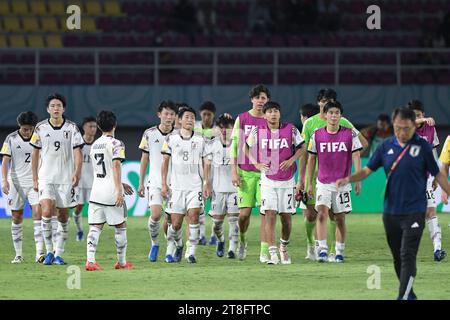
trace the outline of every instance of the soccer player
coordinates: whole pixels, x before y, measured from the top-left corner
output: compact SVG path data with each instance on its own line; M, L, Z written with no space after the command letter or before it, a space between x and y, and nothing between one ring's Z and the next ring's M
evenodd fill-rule
M279 251L282 264L292 264L287 248L291 232L291 216L296 213L295 196L295 180L294 176L297 168L296 161L300 156L305 155L304 141L296 127L289 123L280 123L280 105L275 102L268 102L262 107L267 123L265 127L253 128L246 141L245 152L250 160L261 173L261 213L265 215L266 222L265 227L265 234L268 242L270 257L267 264L278 264L280 260L275 240L276 234L276 215L279 214L282 225L282 234ZM248 151L256 145L259 153L259 161Z
M316 186L316 202L315 207L318 212L317 227L317 238L319 245L319 249L318 262L328 262L327 228L327 219L329 215L329 211L332 210L337 227L336 238L336 253L335 262L343 262L344 258L345 238L346 238L345 215L352 210L350 193L351 189L351 184L349 183L338 189L335 183L338 179L345 178L350 174L352 165L352 159L357 171L361 169L360 153L358 152L363 149L358 138L358 131L340 126L339 121L343 112L343 108L339 102L334 102L330 101L324 106L323 110L326 115L327 121L327 126L316 130L311 137L308 151L310 154L308 160L308 194L313 197L313 183L314 171L316 167L316 160L318 163L318 170ZM359 191L355 192L358 196Z
M239 227L239 239L238 258L243 261L246 257L247 251L247 240L246 235L249 225L252 208L260 203L260 171L253 165L245 154L243 147L246 140L253 127L262 127L266 125L266 120L264 119L263 108L264 104L269 101L270 97L269 89L263 85L259 84L252 88L249 94L252 105L252 109L238 115L233 130L231 156L231 168L233 185L238 187ZM265 235L265 216L261 214L260 238L261 242L260 257L260 263L266 263L269 259L268 245ZM252 152L257 156L257 148L253 148Z
M229 246L227 254L227 258L234 259L236 256L236 252L238 241L238 220L239 210L237 200L237 192L236 188L232 183L230 165L231 137L234 120L225 115L221 115L218 119L216 124L220 131L220 136L213 139L211 143L207 144L207 155L205 169L205 176L212 176L212 190L210 181L205 180L207 192L204 194L212 194L211 207L209 214L213 220L213 230L215 234L215 238L218 239L216 251L217 256L222 257L224 253L225 240L224 239L224 226L223 226L225 215L227 215L229 224ZM209 174L212 166L212 175Z
M167 136L162 148L163 160L161 172L162 184L162 188L161 193L164 198L168 198L166 212L170 214L171 218L171 224L168 229L167 234L167 248L165 262L170 263L180 261L183 247L182 236L182 225L184 216L187 215L189 223L189 239L190 245L189 250L188 263L197 263L195 255L199 237L199 216L203 203L203 159L205 155L205 140L201 135L193 131L195 122L196 111L190 107L185 107L178 114L181 124L181 130L175 130ZM168 183L169 164L171 165L170 176L170 190ZM206 182L209 177L205 176ZM176 250L173 256L174 249Z
M317 100L320 110L319 114L317 114L306 120L302 129L302 135L307 146L309 146L309 142L313 133L316 129L323 128L327 125L324 109L325 104L331 101L334 102L337 98L336 92L332 89L322 89L318 92ZM307 209L303 211L305 216L306 216L305 223L307 239L307 254L306 258L314 261L317 257L316 252L318 247L318 243L316 240L316 247L312 246L313 240L313 234L317 217L317 213L315 210L315 183L317 180L317 166L314 173L312 190L314 194L307 201ZM330 220L328 233L329 239L332 243L329 252L329 260L334 263L335 253L335 247L333 243L335 243L336 225L334 221L334 215L330 214ZM307 190L308 186L308 172L306 172L305 180L299 180L297 183L297 191L303 190ZM344 117L341 117L339 121L340 126L356 130L352 124ZM367 141L357 130L359 139L364 150L368 145ZM302 157L300 160L300 172L304 172L306 165L306 157ZM361 189L361 183L355 183L355 192L359 193Z
M73 215L76 227L77 228L76 241L82 241L84 237L82 222L82 213L85 203L88 203L93 181L93 170L90 155L91 146L94 141L97 130L96 118L92 117L87 117L83 119L82 125L84 145L82 149L83 162L80 181L77 190L78 201L76 207L74 208Z
M427 200L426 223L427 224L431 240L433 243L434 251L434 260L438 262L445 258L446 254L446 251L442 249L441 228L439 224L437 215L436 214L436 207L437 205L434 194L436 187L433 176L429 175L427 182L427 192L426 190ZM428 142L433 150L433 154L437 162L438 160L438 155L436 149L439 145L439 139L434 124L434 120L425 118L425 114L424 107L421 101L417 100L412 100L408 102L408 108L414 112L416 116L416 133ZM429 124L430 120L432 125Z
M449 177L450 157L450 135L448 135L443 148L441 152L440 158L441 164L442 162L442 167L441 171L445 177ZM441 199L444 204L448 204L448 194L443 190L442 189Z
M126 260L127 240L126 228L127 214L126 204L124 200L124 187L121 181L121 164L125 159L125 147L123 142L115 138L115 131L117 127L117 120L114 112L102 110L98 113L96 122L103 135L95 141L92 146L90 155L93 166L93 183L89 201L88 216L88 220L90 227L87 239L87 261L85 267L86 271L100 271L102 269L96 261L95 256L100 236L105 223L115 227L115 239L118 261L114 264L114 269L133 269L134 265L130 262Z
M34 190L39 192L39 200L42 211L42 230L47 253L44 260L44 265L56 264L61 265L66 263L61 256L64 251L64 246L68 236L68 230L70 209L76 206L75 188L78 184L80 179L82 163L82 156L81 149L83 145L82 137L76 124L68 120L63 116L66 109L66 99L61 95L56 93L48 96L46 100L47 108L50 118L40 122L36 126L30 142L34 148L32 152L31 161ZM51 218L57 208L58 232L56 250L53 254Z
M152 263L157 260L159 249L159 235L160 221L163 211L164 200L161 194L161 166L163 157L161 153L162 146L166 136L174 130L173 124L177 110L176 104L171 101L162 101L158 107L157 115L160 120L160 124L145 130L140 143L139 148L142 152L140 164L140 175L138 193L140 197L145 197L144 179L150 162L149 174L147 183L148 197L148 203L150 210L150 216L148 222L148 229L151 240L151 248L149 252L148 258ZM167 224L167 218L164 223Z
M216 107L214 103L210 101L204 101L199 108L201 120L196 121L194 131L199 133L203 135L207 141L216 137L220 136L220 132L215 123L215 119ZM199 244L204 245L207 243L205 235L205 218L204 209L203 207L200 217L199 221L200 227L200 237ZM214 222L211 226L211 234L210 239L208 243L210 245L216 245L218 239L215 237ZM231 115L226 113L222 116L232 119Z
M39 263L43 262L44 258L43 245L44 245L41 227L41 209L39 205L38 193L33 188L33 182L31 168L31 154L33 149L29 143L35 127L38 121L37 115L30 111L19 113L17 120L19 129L13 132L7 136L0 152L2 159L2 191L7 197L7 204L12 214L11 234L15 251L15 258L10 262L15 264L23 262L22 244L23 238L23 208L27 199L32 209L32 215L34 230L34 237L36 249L35 261Z
M213 102L209 101L204 101L199 108L201 120L196 121L194 131L199 133L205 137L205 139L211 139L220 134L215 125L215 118L216 108ZM200 232L200 237L199 244L206 245L207 241L205 235L205 216L204 209L203 207L199 218ZM217 240L214 235L214 225L213 223L209 244L214 245L216 244Z

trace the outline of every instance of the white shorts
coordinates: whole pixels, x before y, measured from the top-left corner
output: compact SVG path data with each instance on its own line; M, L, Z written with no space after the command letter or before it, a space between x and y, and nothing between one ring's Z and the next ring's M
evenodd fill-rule
M275 188L267 186L261 185L261 205L260 212L264 215L266 210L273 210L278 212L276 213L289 213L296 214L295 188Z
M9 209L14 211L23 209L25 205L26 199L31 206L39 204L39 199L38 192L34 191L33 187L23 187L18 184L15 184L9 181L10 189L9 193L7 196L7 204Z
M427 181L427 188L426 192L427 200L427 208L436 208L437 206L437 205L432 184L434 177L430 176Z
M87 188L77 187L76 190L77 200L77 204L80 205L84 205L85 203L89 203L90 194L92 189L91 188Z
M77 200L77 195L74 188L70 185L55 184L51 184L43 183L39 182L39 201L46 199L54 200L57 208L72 208L76 206L78 201Z
M211 202L211 208L209 212L209 216L224 215L230 213L234 214L239 213L239 210L237 200L237 192L213 192Z
M149 207L155 205L163 206L164 200L161 194L161 188L151 187L147 187L148 193L148 205Z
M123 222L127 220L127 208L125 203L123 207L110 206L102 205L94 203L89 203L88 214L88 224L102 224L106 223L111 226L119 225L123 223Z
M352 191L343 191L341 192L331 191L318 185L317 186L316 193L316 197L315 210L320 205L325 205L335 213L347 213L352 211L352 206L350 192Z
M167 206L165 212L170 214L173 213L182 214L186 214L189 209L198 208L202 208L203 204L203 196L200 190L193 191L175 190L171 190L170 196L167 202Z

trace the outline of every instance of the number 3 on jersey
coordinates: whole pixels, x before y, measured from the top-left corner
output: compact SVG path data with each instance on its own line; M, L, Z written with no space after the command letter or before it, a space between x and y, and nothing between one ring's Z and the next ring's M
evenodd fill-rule
M106 176L106 169L104 161L104 154L100 153L94 154L95 160L97 160L97 165L103 167L101 168L102 172L103 173L98 173L95 175L99 178L105 178Z

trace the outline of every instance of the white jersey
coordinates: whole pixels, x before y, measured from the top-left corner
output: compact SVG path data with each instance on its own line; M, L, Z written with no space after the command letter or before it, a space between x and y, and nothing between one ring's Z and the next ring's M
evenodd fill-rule
M84 140L84 145L82 149L83 163L82 165L81 178L78 186L81 188L89 188L89 190L92 186L93 180L93 168L90 156L91 146L92 148L92 143L88 143Z
M232 185L231 168L230 162L231 160L230 154L231 150L231 144L227 146L223 144L220 137L215 137L211 142L207 144L207 155L209 161L211 161L212 175L212 186L214 191L223 193L228 192L237 192L236 187Z
M0 155L4 156L8 156L11 158L10 163L10 169L8 173L8 180L25 187L29 187L33 186L31 164L31 155L33 148L29 143L30 139L24 139L17 130L7 136L0 152Z
M93 183L89 201L90 202L102 205L110 206L114 206L117 196L115 192L115 187L113 175L113 161L116 160L125 161L125 147L122 141L118 140L111 136L107 136L103 135L94 142L91 148L90 155L93 166ZM122 192L124 192L121 185Z
M158 127L157 125L146 130L145 131L142 137L139 147L142 151L148 154L150 165L148 180L148 186L152 188L161 188L161 174L162 158L161 150L166 137L169 133L163 133ZM170 166L169 168L169 175L170 173ZM168 179L170 181L169 176Z
M195 132L193 132L190 138L183 138L181 135L180 130L174 130L171 134L167 135L161 151L162 154L171 155L171 170L169 184L171 189L176 190L202 190L203 172L203 157L206 156L206 145L203 136Z
M39 122L36 126L30 142L33 147L40 149L40 161L38 173L39 182L50 184L59 184L66 185L71 184L71 179L74 172L74 158L73 151L75 148L82 147L84 143L79 130L76 124L64 118L63 124L59 127L55 127L50 123L49 119Z

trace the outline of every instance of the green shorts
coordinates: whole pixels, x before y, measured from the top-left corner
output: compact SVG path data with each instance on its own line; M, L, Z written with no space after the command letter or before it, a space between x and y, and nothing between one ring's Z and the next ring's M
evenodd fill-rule
M241 181L241 185L237 188L238 194L238 208L252 208L259 205L260 201L260 176L261 176L260 172L239 170L238 173L240 177Z
M308 197L307 205L315 205L316 201L316 191L317 173L318 175L317 166L316 169L314 173L312 189L313 195L313 196L310 200ZM307 191L308 189L308 174L306 171L305 182L305 190L303 191Z

